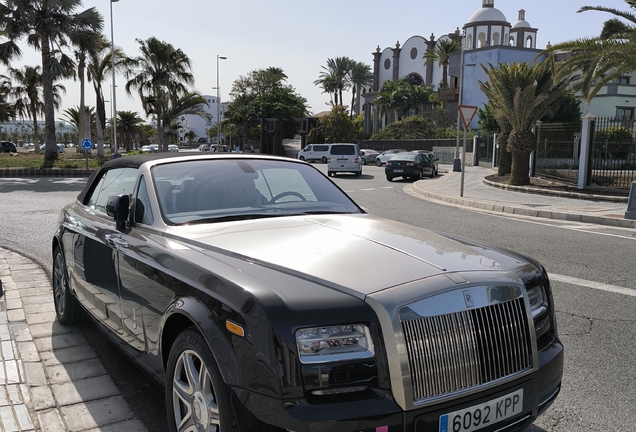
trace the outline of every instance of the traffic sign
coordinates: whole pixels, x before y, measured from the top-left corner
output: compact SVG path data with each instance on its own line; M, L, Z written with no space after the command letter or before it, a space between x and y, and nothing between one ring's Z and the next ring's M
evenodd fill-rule
M86 150L91 150L93 147L93 141L89 139L84 139L81 144L83 149Z
M472 121L473 118L479 107L475 106L471 106L459 105L458 108L461 117L464 125L464 128L467 129Z

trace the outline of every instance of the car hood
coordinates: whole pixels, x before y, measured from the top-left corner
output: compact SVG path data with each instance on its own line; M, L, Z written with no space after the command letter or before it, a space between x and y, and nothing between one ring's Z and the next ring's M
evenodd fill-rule
M431 231L368 215L330 215L326 216L298 216L212 224L171 227L166 234L174 239L176 237L207 254L232 254L259 264L304 277L337 285L367 295L388 288L444 273L497 270L506 270L504 265L479 252L475 248Z

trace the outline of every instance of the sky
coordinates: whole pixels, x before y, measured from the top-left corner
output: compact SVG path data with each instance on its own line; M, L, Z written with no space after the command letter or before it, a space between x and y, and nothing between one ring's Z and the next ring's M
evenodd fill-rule
M401 0L324 0L309 2L294 0L120 0L112 5L112 19L115 45L120 47L131 57L140 55L137 39L144 40L154 36L182 50L192 61L196 90L206 95L215 95L218 78L222 101L228 100L233 81L252 71L272 66L282 68L297 93L307 99L311 113L328 110L329 96L314 84L328 58L345 56L372 66L374 52L377 46L384 50L417 35L427 38L433 33L436 38L462 28L474 12L481 8L482 0L427 1ZM526 10L526 20L537 29L537 48L569 40L599 35L603 22L614 15L597 11L577 12L582 6L602 6L629 12L625 0L495 0L495 7L503 13L512 25L517 19L519 9ZM117 76L116 110L136 111L145 118L139 99L126 95L124 77ZM83 0L83 9L94 7L104 16L104 33L110 41L111 29L110 4L108 0ZM67 90L61 109L55 114L58 120L64 109L79 105L79 82L62 81ZM32 50L22 40L23 58L12 63L14 67L42 64L40 54ZM95 96L91 85L87 85L86 103L94 106ZM105 94L111 92L110 81L104 85ZM217 56L228 57L218 62L219 74L217 78ZM109 101L113 98L106 94L105 99ZM105 110L111 111L109 102Z

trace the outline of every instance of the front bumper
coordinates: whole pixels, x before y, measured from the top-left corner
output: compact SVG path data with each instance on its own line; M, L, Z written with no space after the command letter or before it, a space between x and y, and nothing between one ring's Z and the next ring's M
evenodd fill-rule
M464 397L425 407L403 411L393 399L391 395L374 390L368 390L362 399L351 401L352 397L343 396L318 402L311 403L306 400L286 401L270 398L242 389L234 389L238 398L245 408L263 422L293 431L302 432L349 432L353 431L372 432L439 432L439 416L491 400L523 388L523 412L517 416L478 430L482 432L490 432L496 430L519 431L531 424L537 416L547 409L557 396L560 389L563 369L563 346L554 334L548 334L538 353L539 368L533 373L490 389Z

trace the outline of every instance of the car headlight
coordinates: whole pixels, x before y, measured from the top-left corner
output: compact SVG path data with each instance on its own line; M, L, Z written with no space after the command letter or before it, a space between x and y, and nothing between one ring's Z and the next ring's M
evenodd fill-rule
M374 349L368 326L361 324L318 327L300 329L296 331L295 335L301 363L306 364L327 362L370 358L374 356Z
M547 297L544 285L538 285L528 290L528 294L530 305L531 310L533 318L537 317L547 310Z

